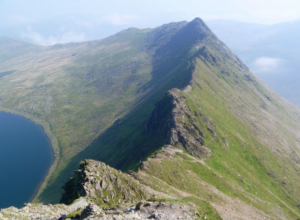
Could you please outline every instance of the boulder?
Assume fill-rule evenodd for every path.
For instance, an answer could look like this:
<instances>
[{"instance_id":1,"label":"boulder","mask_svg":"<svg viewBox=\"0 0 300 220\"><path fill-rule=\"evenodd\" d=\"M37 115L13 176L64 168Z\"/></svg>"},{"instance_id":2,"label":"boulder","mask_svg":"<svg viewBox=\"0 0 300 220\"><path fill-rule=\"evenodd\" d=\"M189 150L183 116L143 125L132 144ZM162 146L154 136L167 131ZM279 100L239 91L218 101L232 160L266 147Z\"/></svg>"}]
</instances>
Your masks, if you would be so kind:
<instances>
[{"instance_id":1,"label":"boulder","mask_svg":"<svg viewBox=\"0 0 300 220\"><path fill-rule=\"evenodd\" d=\"M80 219L84 219L88 217L96 216L97 214L97 216L102 214L103 213L101 208L99 207L95 204L88 204L90 205L86 206L86 208L82 211Z\"/></svg>"}]
</instances>

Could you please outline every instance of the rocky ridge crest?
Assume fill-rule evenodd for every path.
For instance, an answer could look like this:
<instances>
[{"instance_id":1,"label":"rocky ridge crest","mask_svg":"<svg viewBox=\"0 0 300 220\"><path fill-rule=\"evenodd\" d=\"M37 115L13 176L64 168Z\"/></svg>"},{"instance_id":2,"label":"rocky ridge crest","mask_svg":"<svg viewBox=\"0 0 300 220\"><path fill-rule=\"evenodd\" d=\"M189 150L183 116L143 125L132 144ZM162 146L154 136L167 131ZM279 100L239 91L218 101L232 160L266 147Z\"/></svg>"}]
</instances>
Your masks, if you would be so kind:
<instances>
[{"instance_id":1,"label":"rocky ridge crest","mask_svg":"<svg viewBox=\"0 0 300 220\"><path fill-rule=\"evenodd\" d=\"M75 174L64 186L65 192L62 197L61 202L66 204L45 205L32 203L25 204L21 209L11 207L0 210L0 220L5 220L30 219L34 220L39 219L45 219L54 220L58 219L61 213L67 214L67 219L108 219L106 220L118 219L175 219L179 218L184 219L192 219L196 218L197 212L194 207L177 205L166 202L157 201L153 199L149 201L150 197L155 197L154 190L149 191L133 177L120 171L116 170L101 162L89 159L81 162L78 170L75 170Z\"/></svg>"},{"instance_id":2,"label":"rocky ridge crest","mask_svg":"<svg viewBox=\"0 0 300 220\"><path fill-rule=\"evenodd\" d=\"M215 126L208 117L203 114L201 108L198 107L197 111L191 111L186 102L186 98L184 95L184 91L177 89L172 89L159 101L157 103L148 122L147 127L150 136L161 139L164 145L169 145L184 149L191 155L201 158L207 158L211 156L211 150L204 143L206 136L204 130L207 130L213 138L216 137ZM189 85L186 89L187 91L190 87Z\"/></svg>"},{"instance_id":3,"label":"rocky ridge crest","mask_svg":"<svg viewBox=\"0 0 300 220\"><path fill-rule=\"evenodd\" d=\"M133 203L137 202L141 200L147 200L152 196L144 189L145 188L130 176L110 167L107 165L101 162L93 160L85 160L80 163L80 168L74 171L75 175L62 187L65 191L62 197L61 203L70 204L76 199L80 197L87 197L91 201L101 204L106 203L110 204L117 203L119 204L124 203Z\"/></svg>"}]
</instances>

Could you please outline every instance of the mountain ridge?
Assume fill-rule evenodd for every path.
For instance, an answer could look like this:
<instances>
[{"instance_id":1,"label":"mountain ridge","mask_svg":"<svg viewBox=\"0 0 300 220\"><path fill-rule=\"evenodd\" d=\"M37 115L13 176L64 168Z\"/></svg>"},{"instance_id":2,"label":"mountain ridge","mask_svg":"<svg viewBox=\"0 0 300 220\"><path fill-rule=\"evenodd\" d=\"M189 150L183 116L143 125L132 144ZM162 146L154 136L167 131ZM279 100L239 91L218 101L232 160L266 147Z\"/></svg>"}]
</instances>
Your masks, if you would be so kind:
<instances>
[{"instance_id":1,"label":"mountain ridge","mask_svg":"<svg viewBox=\"0 0 300 220\"><path fill-rule=\"evenodd\" d=\"M163 187L172 194L173 188L178 189L207 201L213 203L222 217L226 216L219 193L229 198L241 200L245 206L253 206L271 218L299 218L298 202L299 188L299 164L300 138L296 131L300 128L300 111L267 87L249 71L245 64L214 35L201 19L196 19L191 22L173 23L151 30L128 30L97 42L79 44L70 51L65 48L55 48L64 60L51 70L40 68L47 77L37 71L29 81L20 81L21 74L18 70L10 75L3 77L4 82L0 82L1 94L8 96L0 103L1 110L14 106L14 110L20 114L28 114L35 115L50 124L49 129L57 139L59 151L56 169L45 183L35 201L50 203L56 202L61 186L71 174L79 161L88 158L97 159L113 167L127 171L133 168L141 180L147 177L149 184L156 189ZM37 104L31 97L29 90L24 89L24 83L35 85L27 87L35 91L42 86L42 90L37 97L44 101ZM206 183L217 189L209 195L196 186ZM26 99L5 85L17 85L26 95ZM172 153L166 151L168 145L173 145ZM28 111L28 106L33 106L38 110ZM11 93L20 99L15 101ZM217 200L211 201L211 197Z\"/></svg>"}]
</instances>

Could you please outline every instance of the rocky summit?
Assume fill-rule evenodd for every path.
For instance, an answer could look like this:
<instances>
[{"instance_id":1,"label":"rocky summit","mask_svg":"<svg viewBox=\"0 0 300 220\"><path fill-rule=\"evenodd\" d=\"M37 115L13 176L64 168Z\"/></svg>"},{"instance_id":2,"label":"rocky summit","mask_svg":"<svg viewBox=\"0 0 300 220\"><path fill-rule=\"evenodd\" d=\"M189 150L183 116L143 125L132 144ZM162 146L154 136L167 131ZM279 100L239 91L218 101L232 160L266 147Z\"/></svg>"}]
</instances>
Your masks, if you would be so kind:
<instances>
[{"instance_id":1,"label":"rocky summit","mask_svg":"<svg viewBox=\"0 0 300 220\"><path fill-rule=\"evenodd\" d=\"M79 197L88 197L91 201L89 202L106 203L116 203L120 204L127 203L133 203L137 202L141 200L148 200L151 196L138 182L128 175L114 169L103 163L93 160L85 160L84 162L82 161L79 169L75 171L75 176L68 181L63 188L65 192L62 197L61 203L70 204Z\"/></svg>"},{"instance_id":2,"label":"rocky summit","mask_svg":"<svg viewBox=\"0 0 300 220\"><path fill-rule=\"evenodd\" d=\"M101 162L93 160L86 160L81 162L78 170L75 170L75 175L65 184L64 188L65 192L62 197L61 204L51 205L46 205L31 203L25 203L23 208L18 209L14 207L7 208L0 211L0 219L30 219L34 220L39 219L47 219L51 220L58 219L61 213L66 214L66 219L80 219L84 220L93 219L108 219L106 220L121 219L196 219L198 212L193 206L185 206L163 201L157 201L156 197L160 195L160 193L140 183L133 177L120 171L116 170Z\"/></svg>"}]
</instances>

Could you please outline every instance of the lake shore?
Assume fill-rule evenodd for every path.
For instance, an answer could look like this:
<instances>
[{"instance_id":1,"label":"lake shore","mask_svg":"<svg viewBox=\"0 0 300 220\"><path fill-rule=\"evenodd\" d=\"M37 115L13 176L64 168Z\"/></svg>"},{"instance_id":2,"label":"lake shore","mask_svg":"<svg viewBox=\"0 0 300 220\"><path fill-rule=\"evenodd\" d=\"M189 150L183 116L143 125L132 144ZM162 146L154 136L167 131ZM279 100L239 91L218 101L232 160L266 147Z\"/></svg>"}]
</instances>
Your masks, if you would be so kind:
<instances>
[{"instance_id":1,"label":"lake shore","mask_svg":"<svg viewBox=\"0 0 300 220\"><path fill-rule=\"evenodd\" d=\"M35 189L33 194L28 201L30 202L34 200L41 190L45 188L47 184L47 182L49 178L55 169L58 163L60 157L59 156L59 149L57 140L51 131L50 126L48 123L43 120L34 117L28 114L16 111L12 109L7 109L0 106L0 113L2 112L11 114L23 117L35 124L43 134L47 140L49 147L49 153L51 160L50 165L48 168L47 172L43 175L42 179L38 184Z\"/></svg>"}]
</instances>

